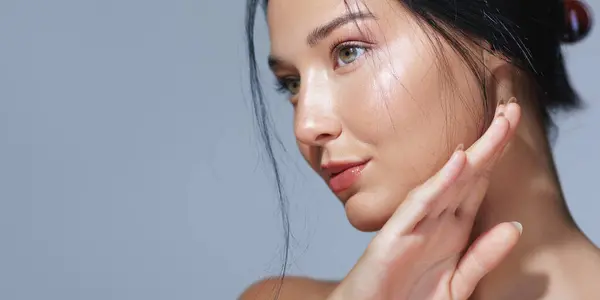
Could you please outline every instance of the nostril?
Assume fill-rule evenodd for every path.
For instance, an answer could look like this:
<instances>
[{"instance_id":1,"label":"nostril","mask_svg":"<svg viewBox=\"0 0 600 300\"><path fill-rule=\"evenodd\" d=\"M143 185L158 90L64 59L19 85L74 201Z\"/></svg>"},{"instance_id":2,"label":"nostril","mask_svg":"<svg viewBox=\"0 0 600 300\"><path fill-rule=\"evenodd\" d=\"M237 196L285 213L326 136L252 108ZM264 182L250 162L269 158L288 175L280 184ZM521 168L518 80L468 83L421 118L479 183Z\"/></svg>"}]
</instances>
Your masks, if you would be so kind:
<instances>
[{"instance_id":1,"label":"nostril","mask_svg":"<svg viewBox=\"0 0 600 300\"><path fill-rule=\"evenodd\" d=\"M321 134L319 134L315 139L316 142L325 142L330 140L334 138L335 137L331 134L325 133Z\"/></svg>"}]
</instances>

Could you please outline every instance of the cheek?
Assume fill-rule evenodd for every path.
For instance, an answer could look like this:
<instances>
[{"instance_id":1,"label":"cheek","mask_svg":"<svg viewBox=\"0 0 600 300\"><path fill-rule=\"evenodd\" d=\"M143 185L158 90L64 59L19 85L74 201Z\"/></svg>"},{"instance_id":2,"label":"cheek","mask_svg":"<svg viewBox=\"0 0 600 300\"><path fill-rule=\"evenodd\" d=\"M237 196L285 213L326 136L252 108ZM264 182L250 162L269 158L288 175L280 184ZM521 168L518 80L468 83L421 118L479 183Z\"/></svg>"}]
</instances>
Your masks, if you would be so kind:
<instances>
[{"instance_id":1,"label":"cheek","mask_svg":"<svg viewBox=\"0 0 600 300\"><path fill-rule=\"evenodd\" d=\"M402 159L416 163L412 168L426 176L432 173L431 169L440 166L459 143L463 143L467 146L473 142L479 133L483 112L483 107L480 86L461 58L448 48L438 52L433 52L430 43L418 43L405 38L400 40L391 46L389 52L403 54L392 57L379 55L370 69L371 83L363 87L362 91L365 104L356 106L362 108L370 114L370 127L357 127L353 131L365 137L369 137L384 151L403 155ZM438 62L437 53L445 53L444 65Z\"/></svg>"},{"instance_id":2,"label":"cheek","mask_svg":"<svg viewBox=\"0 0 600 300\"><path fill-rule=\"evenodd\" d=\"M433 147L432 141L440 142L446 135L443 129L448 126L444 122L455 109L452 103L444 102L441 82L432 57L424 55L421 48L402 39L385 52L403 54L396 57L375 53L365 61L363 66L353 74L339 83L340 104L338 110L344 121L345 126L357 139L378 147L394 146L399 151L409 151L409 147L422 153L422 148L438 148L439 144Z\"/></svg>"},{"instance_id":3,"label":"cheek","mask_svg":"<svg viewBox=\"0 0 600 300\"><path fill-rule=\"evenodd\" d=\"M421 49L413 45L399 47L392 52L404 54L394 59L376 59L380 63L372 65L368 73L362 74L362 78L372 78L368 81L357 81L349 85L354 87L351 92L345 95L350 103L341 110L347 127L356 138L373 146L374 152L374 167L369 176L362 196L369 195L368 199L358 199L347 207L348 214L353 216L355 221L376 227L390 215L410 190L431 176L444 164L458 144L463 143L468 146L477 138L478 130L477 124L481 116L482 108L479 95L479 85L473 80L465 80L470 73L458 57L448 56L449 67L440 70L433 54L428 54L431 50Z\"/></svg>"},{"instance_id":4,"label":"cheek","mask_svg":"<svg viewBox=\"0 0 600 300\"><path fill-rule=\"evenodd\" d=\"M404 186L413 187L425 180L437 171L446 161L458 144L463 143L467 146L472 143L477 136L477 126L481 108L477 103L480 99L469 88L478 87L475 82L467 83L460 80L468 71L462 69L461 59L449 57L451 68L441 70L435 62L433 56L406 56L404 72L398 73L395 78L384 75L401 68L396 67L391 70L383 70L379 78L386 92L378 110L379 130L379 149L382 159L386 159L386 165L395 167L391 172L402 173ZM403 62L399 59L396 65Z\"/></svg>"}]
</instances>

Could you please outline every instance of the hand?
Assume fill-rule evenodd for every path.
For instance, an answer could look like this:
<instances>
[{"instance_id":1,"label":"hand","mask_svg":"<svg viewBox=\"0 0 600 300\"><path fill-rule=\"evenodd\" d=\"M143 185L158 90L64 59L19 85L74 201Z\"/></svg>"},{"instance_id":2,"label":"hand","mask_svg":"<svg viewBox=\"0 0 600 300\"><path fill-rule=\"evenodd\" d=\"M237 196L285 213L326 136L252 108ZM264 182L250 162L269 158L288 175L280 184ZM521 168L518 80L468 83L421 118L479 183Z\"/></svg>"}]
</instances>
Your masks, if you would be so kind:
<instances>
[{"instance_id":1,"label":"hand","mask_svg":"<svg viewBox=\"0 0 600 300\"><path fill-rule=\"evenodd\" d=\"M519 223L501 223L488 232L480 236L462 256L463 251L467 245L475 217L489 185L489 178L495 163L514 134L520 118L521 112L513 97L508 102L499 104L494 120L484 135L466 151L459 147L440 171L411 192L371 242L363 255L351 271L332 293L328 299L392 300L467 300L482 277L498 265L518 241L522 229Z\"/></svg>"}]
</instances>

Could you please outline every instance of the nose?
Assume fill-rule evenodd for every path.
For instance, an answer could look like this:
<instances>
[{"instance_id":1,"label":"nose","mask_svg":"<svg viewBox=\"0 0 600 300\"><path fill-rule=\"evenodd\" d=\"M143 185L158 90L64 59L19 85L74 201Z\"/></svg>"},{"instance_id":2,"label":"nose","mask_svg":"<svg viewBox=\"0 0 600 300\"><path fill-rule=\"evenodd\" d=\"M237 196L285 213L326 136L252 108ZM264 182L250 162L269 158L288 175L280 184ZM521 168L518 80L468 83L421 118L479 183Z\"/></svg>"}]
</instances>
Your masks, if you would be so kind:
<instances>
[{"instance_id":1,"label":"nose","mask_svg":"<svg viewBox=\"0 0 600 300\"><path fill-rule=\"evenodd\" d=\"M314 146L322 146L328 142L337 138L342 134L342 125L339 118L336 114L332 100L327 97L313 95L312 97L306 93L303 98L298 103L296 107L295 118L295 124L294 128L296 137L298 141L304 144Z\"/></svg>"}]
</instances>

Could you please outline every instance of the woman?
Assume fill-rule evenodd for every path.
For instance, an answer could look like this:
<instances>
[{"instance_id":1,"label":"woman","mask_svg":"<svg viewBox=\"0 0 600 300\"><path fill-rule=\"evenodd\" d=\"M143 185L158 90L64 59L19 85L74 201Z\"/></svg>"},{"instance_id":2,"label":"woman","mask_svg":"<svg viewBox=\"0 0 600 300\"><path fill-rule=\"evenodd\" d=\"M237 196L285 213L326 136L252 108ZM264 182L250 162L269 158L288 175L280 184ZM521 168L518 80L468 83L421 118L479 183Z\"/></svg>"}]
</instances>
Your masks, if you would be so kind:
<instances>
[{"instance_id":1,"label":"woman","mask_svg":"<svg viewBox=\"0 0 600 300\"><path fill-rule=\"evenodd\" d=\"M551 110L576 108L579 102L567 79L559 43L579 41L589 30L589 16L580 2L549 0L361 0L268 0L249 0L247 26L250 40L251 70L255 107L270 155L271 141L262 93L258 85L252 37L256 8L262 3L266 11L272 48L268 63L280 87L294 107L294 127L299 150L314 171L325 180L342 204L353 227L363 231L379 231L361 258L341 283L293 277L265 279L245 290L242 299L462 299L600 299L600 250L578 229L567 210L549 146L552 125Z\"/></svg>"}]
</instances>

